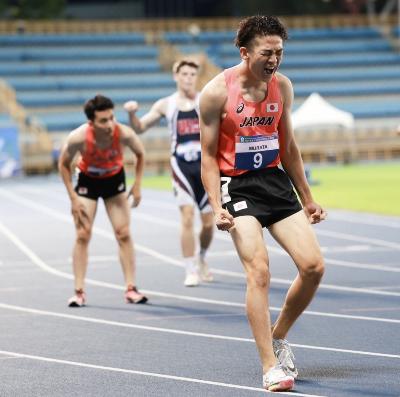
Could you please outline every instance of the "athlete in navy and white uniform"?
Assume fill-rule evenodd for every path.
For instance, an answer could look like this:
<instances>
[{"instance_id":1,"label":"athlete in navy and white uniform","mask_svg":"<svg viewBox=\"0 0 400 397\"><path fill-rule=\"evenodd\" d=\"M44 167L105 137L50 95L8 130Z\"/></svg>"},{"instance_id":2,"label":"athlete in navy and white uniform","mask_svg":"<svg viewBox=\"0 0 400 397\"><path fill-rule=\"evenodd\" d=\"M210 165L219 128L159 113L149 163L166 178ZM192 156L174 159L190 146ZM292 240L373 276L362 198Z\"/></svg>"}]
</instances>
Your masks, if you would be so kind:
<instances>
[{"instance_id":1,"label":"athlete in navy and white uniform","mask_svg":"<svg viewBox=\"0 0 400 397\"><path fill-rule=\"evenodd\" d=\"M205 261L205 254L211 242L213 233L213 215L201 179L201 153L199 119L199 94L195 88L199 65L191 60L182 60L175 63L173 70L174 76L177 86L177 91L172 95L162 98L153 104L149 112L139 119L136 114L139 105L135 100L125 103L124 108L129 114L131 126L138 133L142 133L165 117L168 123L171 145L171 162L173 186L175 195L181 212L181 246L186 268L184 286L196 286L201 281L212 281L212 276ZM202 223L202 227L199 238L199 255L195 255L196 247L194 229L194 209L195 205L199 209Z\"/></svg>"}]
</instances>

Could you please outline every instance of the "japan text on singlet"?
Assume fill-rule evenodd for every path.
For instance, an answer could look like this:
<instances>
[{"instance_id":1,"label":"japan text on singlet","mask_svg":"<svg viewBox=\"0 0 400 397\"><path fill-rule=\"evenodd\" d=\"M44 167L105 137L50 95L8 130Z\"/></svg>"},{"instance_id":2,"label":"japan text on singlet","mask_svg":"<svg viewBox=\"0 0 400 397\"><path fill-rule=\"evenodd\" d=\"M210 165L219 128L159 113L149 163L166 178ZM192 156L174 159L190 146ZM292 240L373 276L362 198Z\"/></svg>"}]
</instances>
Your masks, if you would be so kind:
<instances>
[{"instance_id":1,"label":"japan text on singlet","mask_svg":"<svg viewBox=\"0 0 400 397\"><path fill-rule=\"evenodd\" d=\"M86 175L97 178L108 178L118 173L123 168L123 156L120 141L120 130L117 124L115 127L113 133L113 138L112 143L109 148L101 149L96 147L93 127L89 124L86 130L85 143L85 150L82 154L81 160L78 164L78 168Z\"/></svg>"},{"instance_id":2,"label":"japan text on singlet","mask_svg":"<svg viewBox=\"0 0 400 397\"><path fill-rule=\"evenodd\" d=\"M228 97L226 107L227 113L225 118L221 121L217 159L221 173L230 176L236 176L251 171L279 165L280 161L279 154L278 124L282 113L282 101L277 77L274 75L268 84L267 95L261 102L253 102L247 101L242 97L239 84L236 79L238 71L237 66L224 71Z\"/></svg>"}]
</instances>

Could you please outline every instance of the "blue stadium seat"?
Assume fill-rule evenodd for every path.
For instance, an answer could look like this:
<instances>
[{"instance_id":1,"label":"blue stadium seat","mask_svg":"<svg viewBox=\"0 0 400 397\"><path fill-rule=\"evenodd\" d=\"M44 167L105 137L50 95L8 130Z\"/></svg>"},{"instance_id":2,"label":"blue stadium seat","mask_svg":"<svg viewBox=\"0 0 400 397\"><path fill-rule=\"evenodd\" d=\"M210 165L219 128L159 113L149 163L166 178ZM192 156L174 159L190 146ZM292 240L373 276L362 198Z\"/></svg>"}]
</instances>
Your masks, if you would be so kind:
<instances>
[{"instance_id":1,"label":"blue stadium seat","mask_svg":"<svg viewBox=\"0 0 400 397\"><path fill-rule=\"evenodd\" d=\"M174 44L186 44L190 43L194 40L194 36L186 32L182 32L179 31L175 32L165 32L163 36L164 40L169 43Z\"/></svg>"},{"instance_id":2,"label":"blue stadium seat","mask_svg":"<svg viewBox=\"0 0 400 397\"><path fill-rule=\"evenodd\" d=\"M174 91L169 88L165 89L129 90L91 90L67 91L46 91L22 92L17 92L17 100L24 106L32 108L37 107L64 106L66 105L71 106L71 105L82 106L88 98L92 97L99 93L109 97L115 102L124 102L133 99L139 102L153 102L163 96L167 96Z\"/></svg>"},{"instance_id":3,"label":"blue stadium seat","mask_svg":"<svg viewBox=\"0 0 400 397\"><path fill-rule=\"evenodd\" d=\"M61 34L28 34L0 35L0 46L18 46L59 45L65 46L66 45L76 46L88 44L95 46L97 45L116 44L146 44L145 35L142 33L129 33L107 33L101 34L97 33Z\"/></svg>"},{"instance_id":4,"label":"blue stadium seat","mask_svg":"<svg viewBox=\"0 0 400 397\"><path fill-rule=\"evenodd\" d=\"M291 69L285 70L285 66L281 67L284 72L294 83L315 82L337 82L339 83L351 81L362 81L400 79L400 68L396 65L385 66L384 65L378 68L373 66L368 67L338 68L331 67L316 69L318 70L313 69L311 73L309 69Z\"/></svg>"},{"instance_id":5,"label":"blue stadium seat","mask_svg":"<svg viewBox=\"0 0 400 397\"><path fill-rule=\"evenodd\" d=\"M139 46L112 46L96 47L82 46L61 48L59 47L12 48L6 47L1 49L0 56L0 61L41 61L66 60L77 59L81 60L102 59L131 59L136 57L145 58L156 59L159 54L158 46L149 46L141 45Z\"/></svg>"},{"instance_id":6,"label":"blue stadium seat","mask_svg":"<svg viewBox=\"0 0 400 397\"><path fill-rule=\"evenodd\" d=\"M294 86L295 95L303 97L308 96L314 92L317 92L324 97L333 96L354 96L375 95L396 94L400 93L400 79L396 80L381 81L377 85L375 81L365 81L347 82L344 84L338 84L337 82L325 83L317 82L319 83L299 83Z\"/></svg>"},{"instance_id":7,"label":"blue stadium seat","mask_svg":"<svg viewBox=\"0 0 400 397\"><path fill-rule=\"evenodd\" d=\"M284 53L287 55L305 54L322 53L353 53L379 51L392 51L392 48L387 40L380 38L375 39L349 40L344 47L342 40L326 40L322 41L318 40L302 41L288 41L285 45ZM208 51L216 53L221 57L230 56L238 56L238 52L239 50L230 43L224 43L217 46L208 47Z\"/></svg>"},{"instance_id":8,"label":"blue stadium seat","mask_svg":"<svg viewBox=\"0 0 400 397\"><path fill-rule=\"evenodd\" d=\"M36 75L85 74L110 74L133 73L160 72L161 68L158 62L149 60L117 60L113 61L107 60L100 63L96 61L90 61L82 62L78 61L58 62L54 61L46 62L26 62L22 63L16 62L6 62L0 64L0 75L5 76L31 76Z\"/></svg>"},{"instance_id":9,"label":"blue stadium seat","mask_svg":"<svg viewBox=\"0 0 400 397\"><path fill-rule=\"evenodd\" d=\"M175 88L175 83L172 78L170 73L142 73L140 74L132 74L112 76L108 75L67 76L44 76L39 79L36 77L14 77L6 78L6 81L18 91L54 90L88 89L121 88L125 89L130 88L170 88L171 90Z\"/></svg>"},{"instance_id":10,"label":"blue stadium seat","mask_svg":"<svg viewBox=\"0 0 400 397\"><path fill-rule=\"evenodd\" d=\"M371 27L341 27L339 28L325 28L303 29L295 29L289 30L289 38L292 40L303 40L316 39L320 40L327 39L338 39L336 38L344 39L367 38L380 38L381 34L378 29Z\"/></svg>"},{"instance_id":11,"label":"blue stadium seat","mask_svg":"<svg viewBox=\"0 0 400 397\"><path fill-rule=\"evenodd\" d=\"M375 66L392 64L396 65L400 63L400 55L393 52L382 53L370 52L365 53L351 54L341 54L340 56L337 54L321 54L321 56L297 55L292 55L284 60L283 65L284 69L315 68L331 67L336 66L341 67L346 66L350 67L361 66ZM238 63L238 56L234 57L225 57L220 59L219 66L223 68L229 68Z\"/></svg>"},{"instance_id":12,"label":"blue stadium seat","mask_svg":"<svg viewBox=\"0 0 400 397\"><path fill-rule=\"evenodd\" d=\"M71 131L87 121L83 111L79 111L71 112L65 111L54 114L55 113L42 113L40 116L40 120L43 125L46 126L49 131ZM115 113L116 119L120 122L128 125L129 123L128 116L126 112L122 110L116 109ZM139 117L149 110L148 106L139 109L138 114ZM162 120L160 125L166 125L165 120Z\"/></svg>"},{"instance_id":13,"label":"blue stadium seat","mask_svg":"<svg viewBox=\"0 0 400 397\"><path fill-rule=\"evenodd\" d=\"M50 131L70 131L86 120L81 107L87 99L100 92L111 97L117 106L117 119L127 123L127 114L121 110L124 102L131 99L138 100L141 105L139 114L143 114L151 103L175 90L175 84L169 71L163 72L158 60L159 50L157 46L147 44L143 33L117 33L98 34L29 34L0 35L0 76L16 89L18 99L34 115L40 118ZM318 92L339 108L352 112L356 118L385 117L400 117L400 101L394 100L400 91L400 55L394 51L388 40L380 34L379 30L369 27L344 28L294 29L289 31L289 39L285 46L285 57L281 69L292 81L294 85L296 104L313 92ZM233 43L235 31L203 31L196 35L185 32L169 32L162 35L166 41L177 46L183 54L206 52L213 62L224 68L238 64L239 54ZM399 28L393 30L393 34L399 36L400 32Z\"/></svg>"}]
</instances>

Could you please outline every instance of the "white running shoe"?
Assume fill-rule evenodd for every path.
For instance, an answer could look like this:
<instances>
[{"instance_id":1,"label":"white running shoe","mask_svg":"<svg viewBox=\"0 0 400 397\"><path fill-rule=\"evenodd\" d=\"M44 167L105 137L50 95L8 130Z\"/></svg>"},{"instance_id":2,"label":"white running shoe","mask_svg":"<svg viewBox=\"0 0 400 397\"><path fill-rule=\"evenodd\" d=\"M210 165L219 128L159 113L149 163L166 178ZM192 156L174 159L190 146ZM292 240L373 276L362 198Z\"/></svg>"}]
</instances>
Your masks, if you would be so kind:
<instances>
[{"instance_id":1,"label":"white running shoe","mask_svg":"<svg viewBox=\"0 0 400 397\"><path fill-rule=\"evenodd\" d=\"M276 357L278 361L281 365L286 374L292 376L295 380L298 376L298 371L296 367L294 362L295 360L294 355L289 344L287 340L283 339L273 339L273 350Z\"/></svg>"},{"instance_id":2,"label":"white running shoe","mask_svg":"<svg viewBox=\"0 0 400 397\"><path fill-rule=\"evenodd\" d=\"M266 390L274 392L283 391L287 391L292 389L294 385L294 378L288 375L283 371L282 366L279 364L271 368L268 372L263 375L263 386Z\"/></svg>"},{"instance_id":3,"label":"white running shoe","mask_svg":"<svg viewBox=\"0 0 400 397\"><path fill-rule=\"evenodd\" d=\"M190 272L186 273L186 276L184 281L184 285L187 287L191 287L198 286L199 284L199 276L195 270L194 272Z\"/></svg>"},{"instance_id":4,"label":"white running shoe","mask_svg":"<svg viewBox=\"0 0 400 397\"><path fill-rule=\"evenodd\" d=\"M201 280L205 282L212 282L214 278L209 269L207 262L203 261L205 260L199 259L198 263L199 271L199 275Z\"/></svg>"}]
</instances>

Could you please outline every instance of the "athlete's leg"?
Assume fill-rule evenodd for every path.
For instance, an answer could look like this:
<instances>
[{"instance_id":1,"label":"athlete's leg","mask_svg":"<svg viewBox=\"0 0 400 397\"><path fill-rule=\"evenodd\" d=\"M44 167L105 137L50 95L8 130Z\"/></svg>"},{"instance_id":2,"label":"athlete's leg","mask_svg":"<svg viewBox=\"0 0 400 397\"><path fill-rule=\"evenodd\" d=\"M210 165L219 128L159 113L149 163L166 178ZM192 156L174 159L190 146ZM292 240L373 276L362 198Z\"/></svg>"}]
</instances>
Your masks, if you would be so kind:
<instances>
[{"instance_id":1,"label":"athlete's leg","mask_svg":"<svg viewBox=\"0 0 400 397\"><path fill-rule=\"evenodd\" d=\"M274 339L284 339L292 325L309 304L313 297L318 287L324 272L324 264L318 241L313 229L303 211L299 211L293 215L280 221L269 227L269 231L279 244L287 251L294 261L297 267L299 272L297 276L289 289L281 312L277 320L273 326L273 335Z\"/></svg>"},{"instance_id":2,"label":"athlete's leg","mask_svg":"<svg viewBox=\"0 0 400 397\"><path fill-rule=\"evenodd\" d=\"M195 253L195 247L194 222L194 209L193 205L182 205L179 207L181 215L181 247L182 253L184 258L194 257Z\"/></svg>"},{"instance_id":3,"label":"athlete's leg","mask_svg":"<svg viewBox=\"0 0 400 397\"><path fill-rule=\"evenodd\" d=\"M199 237L200 242L199 259L199 272L200 278L204 281L209 282L213 281L213 276L209 270L208 265L205 259L206 254L211 242L213 236L214 228L214 217L211 211L201 212L201 218L202 226Z\"/></svg>"},{"instance_id":4,"label":"athlete's leg","mask_svg":"<svg viewBox=\"0 0 400 397\"><path fill-rule=\"evenodd\" d=\"M197 270L197 263L195 255L195 246L196 248L194 229L194 209L193 205L180 205L181 219L181 247L184 261L185 265L185 275L184 286L191 287L199 285L199 278Z\"/></svg>"},{"instance_id":5,"label":"athlete's leg","mask_svg":"<svg viewBox=\"0 0 400 397\"><path fill-rule=\"evenodd\" d=\"M115 236L119 246L119 256L125 280L126 286L132 285L135 286L135 279L136 275L135 262L134 249L130 231L130 210L126 193L124 192L111 197L104 200L107 213L113 227Z\"/></svg>"},{"instance_id":6,"label":"athlete's leg","mask_svg":"<svg viewBox=\"0 0 400 397\"><path fill-rule=\"evenodd\" d=\"M241 216L235 218L235 225L230 232L246 273L247 279L246 306L247 314L260 356L264 374L277 363L274 355L272 347L271 326L269 311L269 297L268 297L270 281L269 264L268 256L264 241L262 228L259 222L253 216Z\"/></svg>"},{"instance_id":7,"label":"athlete's leg","mask_svg":"<svg viewBox=\"0 0 400 397\"><path fill-rule=\"evenodd\" d=\"M84 290L84 283L88 262L88 248L91 235L93 222L95 217L97 206L97 202L98 201L79 196L79 200L84 206L88 218L87 220L88 228L84 227L80 221L79 223L74 219L76 233L76 237L73 249L73 261L74 283L75 290Z\"/></svg>"},{"instance_id":8,"label":"athlete's leg","mask_svg":"<svg viewBox=\"0 0 400 397\"><path fill-rule=\"evenodd\" d=\"M200 252L202 251L206 251L209 247L211 243L213 235L214 229L214 217L212 212L208 212L202 213L200 214L201 218L202 226L199 237L200 247Z\"/></svg>"}]
</instances>

